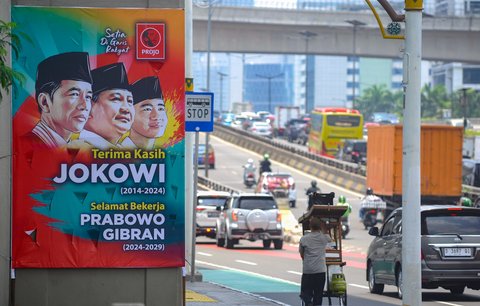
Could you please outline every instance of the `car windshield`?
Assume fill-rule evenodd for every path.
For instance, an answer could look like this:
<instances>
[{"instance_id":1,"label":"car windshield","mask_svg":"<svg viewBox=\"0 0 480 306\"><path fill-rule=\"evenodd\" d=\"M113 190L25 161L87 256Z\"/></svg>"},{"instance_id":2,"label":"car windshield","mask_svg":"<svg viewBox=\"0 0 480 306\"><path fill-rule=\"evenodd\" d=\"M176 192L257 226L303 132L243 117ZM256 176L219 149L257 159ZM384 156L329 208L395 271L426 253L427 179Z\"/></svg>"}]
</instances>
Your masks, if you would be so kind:
<instances>
[{"instance_id":1,"label":"car windshield","mask_svg":"<svg viewBox=\"0 0 480 306\"><path fill-rule=\"evenodd\" d=\"M422 234L427 235L455 234L462 235L479 235L480 223L480 211L477 212L464 210L449 210L451 211L433 212L428 212L422 219Z\"/></svg>"},{"instance_id":2,"label":"car windshield","mask_svg":"<svg viewBox=\"0 0 480 306\"><path fill-rule=\"evenodd\" d=\"M213 206L215 207L224 205L226 201L226 198L218 197L199 197L198 200L198 205L207 206Z\"/></svg>"},{"instance_id":3,"label":"car windshield","mask_svg":"<svg viewBox=\"0 0 480 306\"><path fill-rule=\"evenodd\" d=\"M273 198L257 197L250 197L248 198L244 198L240 199L238 206L238 208L243 209L251 210L256 209L267 210L272 209L276 209L277 207L275 200Z\"/></svg>"},{"instance_id":4,"label":"car windshield","mask_svg":"<svg viewBox=\"0 0 480 306\"><path fill-rule=\"evenodd\" d=\"M327 125L331 126L340 127L356 127L360 125L361 118L358 116L344 115L340 115L337 114L333 115L328 115L327 118Z\"/></svg>"}]
</instances>

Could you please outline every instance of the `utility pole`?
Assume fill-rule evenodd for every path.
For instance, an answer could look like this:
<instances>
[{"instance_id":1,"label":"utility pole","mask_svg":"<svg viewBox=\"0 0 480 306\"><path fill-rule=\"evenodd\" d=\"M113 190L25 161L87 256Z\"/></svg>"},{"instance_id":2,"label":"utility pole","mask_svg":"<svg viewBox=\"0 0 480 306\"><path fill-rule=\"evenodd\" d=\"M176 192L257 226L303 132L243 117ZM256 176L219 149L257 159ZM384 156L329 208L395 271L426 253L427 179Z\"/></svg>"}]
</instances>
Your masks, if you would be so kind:
<instances>
[{"instance_id":1,"label":"utility pole","mask_svg":"<svg viewBox=\"0 0 480 306\"><path fill-rule=\"evenodd\" d=\"M271 96L271 83L272 79L283 76L284 74L283 72L275 75L266 75L256 74L257 77L267 79L268 81L268 110L271 114L272 113L271 104L272 101Z\"/></svg>"},{"instance_id":2,"label":"utility pole","mask_svg":"<svg viewBox=\"0 0 480 306\"><path fill-rule=\"evenodd\" d=\"M421 212L420 205L421 201L420 152L421 118L421 72L422 22L423 0L405 0L405 15L398 15L387 0L377 0L388 14L394 23L390 24L386 33L381 20L370 0L365 0L372 11L379 25L383 38L388 39L405 39L405 47L403 67L404 72L403 83L405 93L404 98L403 146L402 175L402 204L403 208L402 217L402 262L401 269L397 269L396 276L403 305L414 306L421 306L422 301L421 290L421 231L420 220ZM405 22L405 35L400 35L400 25L396 22Z\"/></svg>"},{"instance_id":3,"label":"utility pole","mask_svg":"<svg viewBox=\"0 0 480 306\"><path fill-rule=\"evenodd\" d=\"M310 39L317 36L318 34L306 30L298 33L303 36L305 39L305 62L306 60L305 67L306 72L305 75L305 113L309 113L313 108L314 105L310 105L308 97L309 91L309 62L308 57L309 43Z\"/></svg>"},{"instance_id":4,"label":"utility pole","mask_svg":"<svg viewBox=\"0 0 480 306\"><path fill-rule=\"evenodd\" d=\"M356 64L357 60L356 51L356 37L357 27L366 25L367 24L358 20L347 20L346 22L352 25L353 27L353 63L352 84L352 104L351 108L355 110L356 94Z\"/></svg>"},{"instance_id":5,"label":"utility pole","mask_svg":"<svg viewBox=\"0 0 480 306\"><path fill-rule=\"evenodd\" d=\"M405 0L405 39L404 72L405 99L404 108L403 139L402 200L403 211L402 222L402 269L400 273L400 283L403 293L403 305L418 306L422 305L421 286L421 250L420 203L421 199L420 154L421 116L421 74L422 20L423 0Z\"/></svg>"}]
</instances>

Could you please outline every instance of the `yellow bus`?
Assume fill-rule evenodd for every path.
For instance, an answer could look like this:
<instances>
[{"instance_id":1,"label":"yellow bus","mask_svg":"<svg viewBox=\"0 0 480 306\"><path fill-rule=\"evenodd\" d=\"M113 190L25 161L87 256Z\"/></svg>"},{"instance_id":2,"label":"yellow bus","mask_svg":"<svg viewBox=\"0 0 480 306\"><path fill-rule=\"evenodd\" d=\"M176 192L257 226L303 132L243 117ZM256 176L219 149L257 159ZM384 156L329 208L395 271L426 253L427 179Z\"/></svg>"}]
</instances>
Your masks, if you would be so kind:
<instances>
[{"instance_id":1,"label":"yellow bus","mask_svg":"<svg viewBox=\"0 0 480 306\"><path fill-rule=\"evenodd\" d=\"M358 110L349 109L347 108L329 107L327 108L315 108L312 112L310 118L310 130L308 140L308 144L309 152L320 155L334 157L343 144L344 139L363 139L363 117Z\"/></svg>"}]
</instances>

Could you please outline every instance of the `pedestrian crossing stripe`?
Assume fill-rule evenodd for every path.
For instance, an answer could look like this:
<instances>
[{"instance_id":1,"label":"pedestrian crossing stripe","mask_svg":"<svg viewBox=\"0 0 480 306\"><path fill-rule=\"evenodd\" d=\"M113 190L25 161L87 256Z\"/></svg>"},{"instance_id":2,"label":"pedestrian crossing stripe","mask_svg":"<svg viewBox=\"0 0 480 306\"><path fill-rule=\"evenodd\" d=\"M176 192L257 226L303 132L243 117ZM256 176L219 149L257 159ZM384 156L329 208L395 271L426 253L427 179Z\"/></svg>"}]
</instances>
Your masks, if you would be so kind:
<instances>
[{"instance_id":1,"label":"pedestrian crossing stripe","mask_svg":"<svg viewBox=\"0 0 480 306\"><path fill-rule=\"evenodd\" d=\"M218 302L218 301L207 296L196 292L191 290L187 290L185 291L186 297L186 302Z\"/></svg>"}]
</instances>

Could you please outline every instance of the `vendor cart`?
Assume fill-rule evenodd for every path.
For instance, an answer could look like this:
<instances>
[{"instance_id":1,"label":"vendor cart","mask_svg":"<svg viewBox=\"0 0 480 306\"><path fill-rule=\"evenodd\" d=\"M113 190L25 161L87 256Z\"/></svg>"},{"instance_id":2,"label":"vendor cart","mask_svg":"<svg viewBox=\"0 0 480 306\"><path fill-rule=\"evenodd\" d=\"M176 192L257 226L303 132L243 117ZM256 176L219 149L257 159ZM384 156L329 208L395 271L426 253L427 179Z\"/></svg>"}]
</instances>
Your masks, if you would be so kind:
<instances>
[{"instance_id":1,"label":"vendor cart","mask_svg":"<svg viewBox=\"0 0 480 306\"><path fill-rule=\"evenodd\" d=\"M333 197L331 197L331 201L324 201L325 204L315 204L304 214L299 219L299 223L302 224L302 228L303 234L310 230L310 218L314 216L319 218L327 224L328 232L332 240L332 248L326 250L326 268L327 266L326 281L327 285L323 295L328 297L329 305L332 305L332 298L338 298L338 305L347 305L347 291L345 278L343 272L343 266L347 264L342 259L342 226L341 222L342 216L348 208L342 205L338 205L334 206L329 203L333 203ZM325 199L329 198L327 195Z\"/></svg>"}]
</instances>

